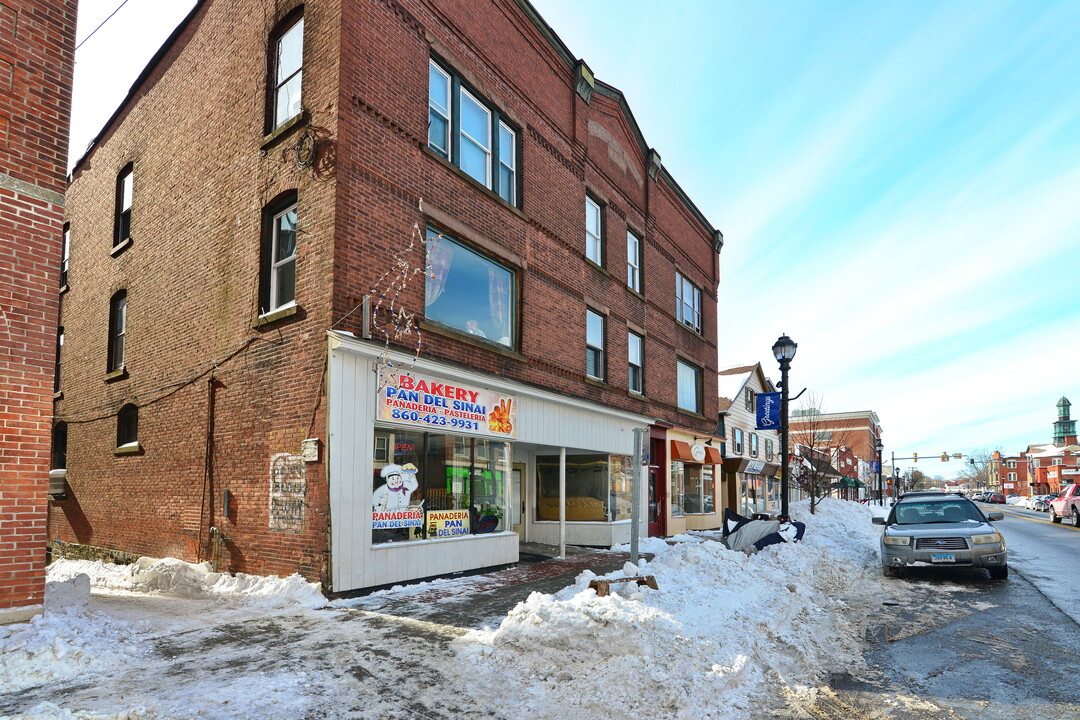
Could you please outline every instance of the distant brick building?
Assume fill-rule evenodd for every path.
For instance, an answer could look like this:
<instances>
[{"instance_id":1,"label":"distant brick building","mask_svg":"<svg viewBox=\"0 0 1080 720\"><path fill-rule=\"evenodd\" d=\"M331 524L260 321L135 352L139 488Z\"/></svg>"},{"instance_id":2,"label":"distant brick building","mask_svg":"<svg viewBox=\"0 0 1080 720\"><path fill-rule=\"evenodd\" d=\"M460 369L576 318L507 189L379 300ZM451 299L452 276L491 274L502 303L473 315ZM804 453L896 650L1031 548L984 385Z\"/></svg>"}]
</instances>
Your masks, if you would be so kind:
<instances>
[{"instance_id":1,"label":"distant brick building","mask_svg":"<svg viewBox=\"0 0 1080 720\"><path fill-rule=\"evenodd\" d=\"M0 623L22 620L42 610L46 555L46 524L50 462L50 435L57 342L58 279L61 269L64 203L77 0L5 0L0 3L0 241L4 249L0 286L0 533Z\"/></svg>"},{"instance_id":2,"label":"distant brick building","mask_svg":"<svg viewBox=\"0 0 1080 720\"><path fill-rule=\"evenodd\" d=\"M857 482L844 484L850 489L854 486L865 486L867 495L875 496L878 491L885 493L889 491L887 480L883 478L878 486L878 473L874 472L873 463L878 461L877 444L882 436L882 429L878 417L874 411L824 413L812 408L793 412L789 420L791 442L826 454L833 467L844 478ZM846 493L852 497L856 493Z\"/></svg>"},{"instance_id":3,"label":"distant brick building","mask_svg":"<svg viewBox=\"0 0 1080 720\"><path fill-rule=\"evenodd\" d=\"M988 467L990 485L1004 494L1029 495L1056 494L1066 486L1080 481L1080 447L1077 443L1075 421L1070 418L1071 402L1064 396L1056 403L1057 419L1053 424L1053 443L1031 445L1016 455L1006 455L998 451L993 451Z\"/></svg>"},{"instance_id":4,"label":"distant brick building","mask_svg":"<svg viewBox=\"0 0 1080 720\"><path fill-rule=\"evenodd\" d=\"M641 530L670 534L684 531L688 469L720 462L704 448L716 424L717 287L722 239L647 146L621 92L597 80L524 0L280 1L271 14L256 0L202 0L163 46L75 170L69 194L71 265L61 313L65 338L57 429L67 439L67 495L50 509L54 551L120 558L145 555L212 561L225 570L281 574L299 572L337 592L517 561L519 540L604 545L629 541L636 437L651 464L639 500L650 512Z\"/></svg>"}]
</instances>

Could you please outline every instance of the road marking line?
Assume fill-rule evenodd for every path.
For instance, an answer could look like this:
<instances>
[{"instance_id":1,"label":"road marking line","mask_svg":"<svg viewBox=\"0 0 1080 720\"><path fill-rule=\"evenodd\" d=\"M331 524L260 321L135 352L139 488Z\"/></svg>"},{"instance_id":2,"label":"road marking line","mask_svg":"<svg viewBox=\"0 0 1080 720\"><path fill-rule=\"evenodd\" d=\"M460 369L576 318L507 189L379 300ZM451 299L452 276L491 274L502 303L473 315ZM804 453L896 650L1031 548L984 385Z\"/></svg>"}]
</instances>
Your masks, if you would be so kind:
<instances>
[{"instance_id":1,"label":"road marking line","mask_svg":"<svg viewBox=\"0 0 1080 720\"><path fill-rule=\"evenodd\" d=\"M1080 529L1072 525L1066 525L1064 522L1060 523L1052 523L1048 516L1046 519L1039 517L1033 517L1021 514L1014 511L1006 512L1003 508L1000 512L1010 516L1044 524L1055 525L1076 531L1080 531Z\"/></svg>"}]
</instances>

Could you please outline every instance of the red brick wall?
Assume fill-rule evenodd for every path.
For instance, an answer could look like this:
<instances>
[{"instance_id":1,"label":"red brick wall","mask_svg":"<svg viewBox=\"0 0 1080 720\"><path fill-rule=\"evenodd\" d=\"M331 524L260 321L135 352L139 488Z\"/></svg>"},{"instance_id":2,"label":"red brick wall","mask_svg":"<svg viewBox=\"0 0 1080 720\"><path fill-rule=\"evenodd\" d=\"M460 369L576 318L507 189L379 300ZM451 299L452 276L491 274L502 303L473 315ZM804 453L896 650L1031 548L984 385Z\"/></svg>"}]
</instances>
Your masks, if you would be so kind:
<instances>
[{"instance_id":1,"label":"red brick wall","mask_svg":"<svg viewBox=\"0 0 1080 720\"><path fill-rule=\"evenodd\" d=\"M67 202L71 233L70 290L64 297L65 356L58 416L69 422L68 500L54 503L49 520L51 539L155 557L171 556L190 561L209 558L211 525L228 535L221 569L267 574L302 573L317 580L325 565L327 505L324 459L307 465L306 527L300 532L269 529L268 495L270 458L277 453L299 454L304 437L326 438L321 383L329 322L336 176L332 163L337 109L338 1L306 1L303 101L309 120L263 148L267 36L297 2L280 2L275 13L261 0L219 0L203 4L144 84L138 96L75 171ZM286 189L298 195L297 313L256 329L262 208ZM109 299L119 289L127 290L126 378L105 382ZM114 255L112 242L117 172L133 164L132 245ZM138 405L140 454L116 455L116 413L126 402ZM318 131L322 160L313 168L298 167L294 148L307 126ZM229 517L222 513L222 491L232 494Z\"/></svg>"},{"instance_id":2,"label":"red brick wall","mask_svg":"<svg viewBox=\"0 0 1080 720\"><path fill-rule=\"evenodd\" d=\"M266 38L275 17L259 23L265 3L254 0L207 1L114 126L79 167L69 194L72 256L62 321L66 331L62 415L69 423L69 500L54 504L51 538L146 555L206 558L209 525L223 527L230 538L227 570L263 573L300 572L317 579L326 557L327 493L323 462L308 465L308 525L303 533L272 531L266 527L270 455L298 451L305 435L327 439L323 379L327 328L360 331L361 313L350 314L409 241L414 226L436 223L518 271L520 351L504 352L456 333L423 325L423 354L707 432L716 423L716 260L711 235L665 182L648 180L644 157L616 101L597 92L588 105L575 93L572 69L512 0L425 3L382 0L354 3L321 0L305 2L304 104L324 141L316 169L298 169L290 154L296 135L261 151ZM523 207L513 209L427 149L427 61L432 50L520 128ZM260 208L288 187L299 193L298 303L303 312L256 332L249 327L256 313ZM105 382L108 298L120 288L128 292L127 378ZM608 313L608 384L585 382L585 305ZM133 244L115 257L111 251L116 174L130 162L134 168ZM599 270L584 260L584 198L587 189L607 201L607 268ZM702 287L706 300L704 331L699 337L674 319L674 273L677 266ZM691 357L704 369L704 414L698 417L676 411L675 352ZM626 323L646 331L646 400L627 395ZM626 224L646 234L644 298L625 288ZM115 456L115 412L128 401L139 405L141 454ZM415 281L400 301L423 317L423 284ZM223 488L234 494L235 512L222 518L219 501ZM219 380L211 419L208 377ZM278 18L294 5L279 2Z\"/></svg>"},{"instance_id":3,"label":"red brick wall","mask_svg":"<svg viewBox=\"0 0 1080 720\"><path fill-rule=\"evenodd\" d=\"M339 216L345 242L338 245L337 267L350 269L337 275L335 316L345 315L370 286L374 269L364 259L386 257L390 248L403 248L413 224L433 223L520 271L520 354L514 357L430 329L423 335L424 354L612 406L653 415L706 432L716 424L716 312L717 265L710 231L694 218L667 184L648 179L644 156L617 101L597 90L588 104L576 94L574 71L511 0L453 3L387 2L349 5L343 31ZM521 129L521 209L512 208L427 149L427 60L433 53ZM607 314L607 386L584 382L586 306ZM703 334L698 336L675 322L674 278L676 266L702 287L706 300ZM704 417L698 418L676 411L676 352L704 367ZM605 267L599 270L584 259L584 206L586 191L604 202ZM627 395L627 323L646 333L646 401ZM644 298L626 289L626 227L645 234ZM423 315L422 284L404 299L409 308ZM357 331L360 320L342 326Z\"/></svg>"},{"instance_id":4,"label":"red brick wall","mask_svg":"<svg viewBox=\"0 0 1080 720\"><path fill-rule=\"evenodd\" d=\"M0 264L0 476L0 617L15 609L36 606L43 602L46 549L46 517L57 313L58 278L74 46L76 1L6 0L0 7L0 247L5 248Z\"/></svg>"}]
</instances>

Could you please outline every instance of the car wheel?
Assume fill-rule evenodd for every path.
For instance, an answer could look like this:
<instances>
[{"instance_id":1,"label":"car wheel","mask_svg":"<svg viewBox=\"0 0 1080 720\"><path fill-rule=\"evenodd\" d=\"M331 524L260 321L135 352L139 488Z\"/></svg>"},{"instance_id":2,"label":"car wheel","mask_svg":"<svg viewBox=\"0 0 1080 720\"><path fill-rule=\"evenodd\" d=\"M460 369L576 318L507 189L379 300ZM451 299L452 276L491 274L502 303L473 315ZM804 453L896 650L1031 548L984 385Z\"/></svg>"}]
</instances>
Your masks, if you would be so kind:
<instances>
[{"instance_id":1,"label":"car wheel","mask_svg":"<svg viewBox=\"0 0 1080 720\"><path fill-rule=\"evenodd\" d=\"M1008 578L1008 565L1002 565L1004 566L988 568L990 579L997 580L1004 580Z\"/></svg>"},{"instance_id":2,"label":"car wheel","mask_svg":"<svg viewBox=\"0 0 1080 720\"><path fill-rule=\"evenodd\" d=\"M1050 514L1051 512L1051 522L1056 524L1061 522L1061 517L1057 515L1055 510L1051 508Z\"/></svg>"},{"instance_id":3,"label":"car wheel","mask_svg":"<svg viewBox=\"0 0 1080 720\"><path fill-rule=\"evenodd\" d=\"M1074 527L1080 528L1080 508L1074 507L1072 517Z\"/></svg>"}]
</instances>

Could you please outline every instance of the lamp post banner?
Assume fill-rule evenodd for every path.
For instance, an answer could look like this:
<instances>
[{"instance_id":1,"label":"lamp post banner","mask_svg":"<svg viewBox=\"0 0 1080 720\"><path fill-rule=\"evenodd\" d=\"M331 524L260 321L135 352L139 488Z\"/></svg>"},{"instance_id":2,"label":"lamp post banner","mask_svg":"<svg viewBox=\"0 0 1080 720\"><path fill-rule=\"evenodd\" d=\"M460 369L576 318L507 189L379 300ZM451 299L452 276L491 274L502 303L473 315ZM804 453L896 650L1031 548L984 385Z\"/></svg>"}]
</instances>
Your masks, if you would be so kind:
<instances>
[{"instance_id":1,"label":"lamp post banner","mask_svg":"<svg viewBox=\"0 0 1080 720\"><path fill-rule=\"evenodd\" d=\"M770 393L758 393L756 397L756 419L757 425L756 429L763 430L774 430L780 428L781 420L781 392L772 392Z\"/></svg>"}]
</instances>

